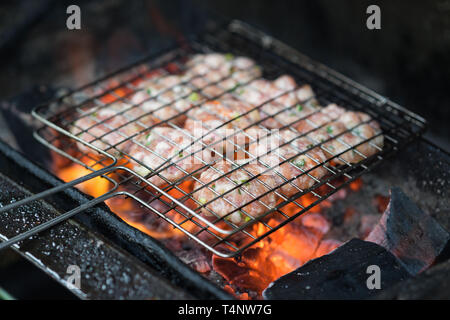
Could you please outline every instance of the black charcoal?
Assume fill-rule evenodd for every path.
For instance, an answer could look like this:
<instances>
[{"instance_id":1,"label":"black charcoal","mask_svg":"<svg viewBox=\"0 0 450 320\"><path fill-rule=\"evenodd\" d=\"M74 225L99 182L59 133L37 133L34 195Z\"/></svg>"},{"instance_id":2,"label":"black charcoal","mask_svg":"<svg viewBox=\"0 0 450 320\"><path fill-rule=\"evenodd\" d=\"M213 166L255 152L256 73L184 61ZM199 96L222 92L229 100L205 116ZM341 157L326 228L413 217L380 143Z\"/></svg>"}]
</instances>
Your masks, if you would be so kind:
<instances>
[{"instance_id":1,"label":"black charcoal","mask_svg":"<svg viewBox=\"0 0 450 320\"><path fill-rule=\"evenodd\" d=\"M393 285L405 279L409 276L407 271L400 265L395 257L384 248L374 243L357 239L353 239L343 245L329 254L310 261L303 266L271 283L263 293L264 299L365 299L380 293L380 291ZM368 272L368 268L373 265L378 266L380 271L380 289L369 289L367 284L369 277L374 276L374 271Z\"/></svg>"},{"instance_id":2,"label":"black charcoal","mask_svg":"<svg viewBox=\"0 0 450 320\"><path fill-rule=\"evenodd\" d=\"M396 256L400 263L410 274L415 275L425 270L434 262L436 258L444 249L450 238L449 233L433 218L424 212L402 192L401 188L392 188L390 202L379 222L365 240L379 244Z\"/></svg>"}]
</instances>

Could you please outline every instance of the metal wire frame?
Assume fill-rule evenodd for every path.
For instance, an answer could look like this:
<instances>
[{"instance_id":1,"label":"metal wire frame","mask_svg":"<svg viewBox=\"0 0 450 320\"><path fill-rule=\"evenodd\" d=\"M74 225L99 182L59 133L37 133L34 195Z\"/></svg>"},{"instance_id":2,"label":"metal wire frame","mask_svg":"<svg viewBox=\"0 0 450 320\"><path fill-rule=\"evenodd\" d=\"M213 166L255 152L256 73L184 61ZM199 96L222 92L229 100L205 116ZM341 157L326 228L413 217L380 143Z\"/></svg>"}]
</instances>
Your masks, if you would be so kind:
<instances>
[{"instance_id":1,"label":"metal wire frame","mask_svg":"<svg viewBox=\"0 0 450 320\"><path fill-rule=\"evenodd\" d=\"M195 191L205 187L214 192L211 187L215 181L204 183L198 179L197 174L202 169L213 168L210 163L203 162L203 166L195 172L187 172L178 165L183 159L196 154L189 154L179 159L165 159L160 168L148 168L150 172L145 178L156 175L163 179L162 172L172 165L186 174L177 181L167 181L167 186L157 187L125 167L132 162L146 166L119 147L125 141L131 141L152 154L156 153L138 141L139 135L149 131L141 121L147 114L132 119L130 114L138 105L130 103L129 98L140 89L136 84L146 79L149 70L158 70L158 77L168 76L171 72L160 68L169 64L179 71L183 71L185 57L192 52L176 48L79 89L61 98L54 104L47 104L36 109L34 115L48 125L34 135L40 141L61 154L93 171L96 164L111 168L117 165L117 158L110 155L113 151L122 152L128 162L114 170L115 177L105 176L121 186L132 184L138 187L136 191L119 193L129 196L196 241L218 255L225 257L235 256L308 210L380 163L389 155L395 153L403 145L422 132L426 122L418 116L306 57L283 44L238 21L234 21L217 33L207 33L203 38L190 42L194 52L230 52L254 58L265 69L265 76L275 76L285 72L294 76L299 83L308 83L312 85L319 101L323 105L334 102L347 108L367 113L381 125L385 142L385 147L373 156L366 156L355 148L365 143L378 147L372 142L377 136L365 139L357 145L347 145L348 149L336 154L324 145L334 138L345 144L340 136L346 133L354 133L353 128L321 142L311 140L312 146L306 150L295 150L299 153L289 158L281 158L280 166L303 153L317 164L313 167L302 172L317 183L303 191L292 182L298 177L289 179L281 176L283 184L289 184L299 191L294 195L287 198L278 188L274 190L269 187L267 193L258 196L250 195L253 201L265 206L267 210L264 215L256 219L243 209L250 203L239 205L230 203L234 208L233 212L240 211L250 220L241 227L218 215L207 207L214 199L206 203L198 203L192 196ZM108 133L94 138L108 146L103 149L95 147L92 141L84 141L66 130L78 119L92 116L100 109L107 108L118 101L126 103L130 108L118 111L117 115L124 116L131 123L141 124L145 129L128 136L116 128L110 127L111 132L118 132L125 138L112 146L103 139ZM235 148L248 156L248 163L236 163L231 159L224 157L211 145L205 145L199 138L192 137L195 143L200 143L203 147L194 153L208 150L235 166L222 179L237 170L244 170L250 177L247 182L256 181L263 184L258 175L252 175L246 168L246 164L257 160L269 170L271 169L260 157L256 158L241 146L232 142ZM69 151L75 148L73 141L87 145L105 157L101 158ZM164 203L169 210L163 212L156 210L143 200L144 193ZM310 157L308 152L317 147L333 155L324 162ZM231 124L236 130L232 135L223 137L228 144L237 133L245 134L245 128L236 127L235 119L224 119L222 126ZM275 207L270 207L260 200L269 192L274 192L281 199ZM364 159L355 165L346 161L341 156L349 150L357 153ZM197 181L202 187L192 191L183 190L180 185L187 180ZM317 200L306 207L301 204L297 198L307 193L312 194ZM282 128L298 133L295 139L302 137L312 139L308 133L299 134L295 129L295 123L304 119L299 119L294 123L282 124ZM160 122L189 136L188 132L171 121L181 114ZM324 167L330 174L320 179L315 178L310 172L319 167ZM262 121L295 107L295 104L251 124L265 130ZM293 202L300 209L296 214L288 215L283 210L283 206ZM262 235L255 235L250 228L255 224L262 224L268 231ZM227 93L237 99L241 98L231 89L224 89L219 96L206 98L216 100ZM183 84L203 96L203 89L192 86L191 79L186 79ZM215 218L211 221L207 220L198 212L202 209L209 211ZM269 225L264 217L277 215L277 226ZM183 204L189 199L197 202L198 208L192 209ZM177 222L166 214L170 211L175 212L183 219ZM184 195L176 200L169 195L173 189ZM329 162L333 159L339 159L345 165L335 167ZM315 131L328 124L317 125L306 119ZM220 87L223 78L206 84ZM101 99L108 95L114 98L115 102L105 102ZM244 116L255 110L261 110L261 104L239 116ZM84 158L89 156L95 164L86 165ZM236 185L228 193L239 188L243 185L230 180ZM327 186L329 191L323 193L318 190L322 186ZM203 232L207 232L209 241L199 236ZM159 109L170 107L171 103L161 104ZM213 128L203 136L217 132L217 128ZM95 125L107 125L106 118ZM279 147L290 145L291 141L285 141ZM199 102L193 108L201 108L203 103ZM235 240L238 234L246 240ZM188 222L195 225L195 229L188 227ZM111 79L115 79L117 84L111 86ZM255 143L254 138L247 134L248 139ZM71 139L63 140L61 134ZM119 89L126 93L117 94ZM190 117L189 113L183 112L186 117ZM359 123L357 127L367 123ZM84 132L91 130L84 128Z\"/></svg>"}]
</instances>

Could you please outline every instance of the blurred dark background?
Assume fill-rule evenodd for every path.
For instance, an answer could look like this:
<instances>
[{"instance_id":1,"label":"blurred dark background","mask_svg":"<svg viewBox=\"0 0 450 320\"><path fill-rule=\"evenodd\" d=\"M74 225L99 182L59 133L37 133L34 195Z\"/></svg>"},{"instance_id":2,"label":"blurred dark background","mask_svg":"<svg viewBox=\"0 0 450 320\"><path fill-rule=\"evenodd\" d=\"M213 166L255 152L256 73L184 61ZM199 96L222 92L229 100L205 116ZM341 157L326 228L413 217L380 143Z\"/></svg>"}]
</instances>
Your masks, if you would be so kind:
<instances>
[{"instance_id":1,"label":"blurred dark background","mask_svg":"<svg viewBox=\"0 0 450 320\"><path fill-rule=\"evenodd\" d=\"M448 123L450 112L449 102L450 66L450 0L418 1L369 1L357 0L335 1L328 0L300 1L260 1L152 0L66 1L2 0L0 7L0 100L4 101L43 85L58 87L76 87L168 45L173 41L183 41L184 36L201 31L208 24L221 18L240 19L254 25L314 58L425 117L431 123L427 135L434 141L448 150L450 129ZM66 7L71 4L78 4L81 8L82 30L72 32L66 28ZM371 4L378 4L381 9L382 29L371 31L366 28L366 7ZM0 137L15 145L15 138L0 130ZM10 105L2 102L0 106L3 113L9 112ZM8 126L11 121L0 118L0 128ZM34 106L23 104L22 109L26 111Z\"/></svg>"}]
</instances>

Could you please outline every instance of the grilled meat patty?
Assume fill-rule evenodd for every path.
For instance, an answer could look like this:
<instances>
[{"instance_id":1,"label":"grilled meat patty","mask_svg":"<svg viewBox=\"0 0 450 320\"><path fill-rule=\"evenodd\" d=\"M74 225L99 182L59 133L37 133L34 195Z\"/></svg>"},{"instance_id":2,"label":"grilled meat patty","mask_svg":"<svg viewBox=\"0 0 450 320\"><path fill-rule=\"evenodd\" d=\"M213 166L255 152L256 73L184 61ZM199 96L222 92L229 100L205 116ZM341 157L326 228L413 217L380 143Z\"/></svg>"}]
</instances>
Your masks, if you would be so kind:
<instances>
[{"instance_id":1,"label":"grilled meat patty","mask_svg":"<svg viewBox=\"0 0 450 320\"><path fill-rule=\"evenodd\" d=\"M223 161L216 164L202 173L198 182L195 183L194 190L198 190L193 195L196 200L202 205L206 205L202 210L203 215L211 217L215 215L218 217L225 217L225 219L237 225L241 225L264 214L269 209L276 205L277 198L275 194L272 190L277 186L277 182L275 178L272 174L263 174L266 168L256 164L250 164L232 172L233 166L229 161ZM212 182L208 187L203 185Z\"/></svg>"}]
</instances>

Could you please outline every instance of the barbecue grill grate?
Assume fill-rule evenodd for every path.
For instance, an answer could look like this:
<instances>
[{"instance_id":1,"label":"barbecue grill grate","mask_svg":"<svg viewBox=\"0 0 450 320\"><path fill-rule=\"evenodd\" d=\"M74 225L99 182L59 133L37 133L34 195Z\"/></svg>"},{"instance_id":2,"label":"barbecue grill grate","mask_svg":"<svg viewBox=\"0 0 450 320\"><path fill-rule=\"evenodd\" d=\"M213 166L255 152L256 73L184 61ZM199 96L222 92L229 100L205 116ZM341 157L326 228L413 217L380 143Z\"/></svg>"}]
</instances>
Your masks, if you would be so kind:
<instances>
[{"instance_id":1,"label":"barbecue grill grate","mask_svg":"<svg viewBox=\"0 0 450 320\"><path fill-rule=\"evenodd\" d=\"M318 63L311 60L286 45L239 21L233 21L224 27L191 41L188 48L176 47L131 66L70 93L54 102L37 107L33 114L46 125L36 132L35 137L51 149L94 172L93 176L100 175L111 182L111 189L97 201L116 196L131 197L140 203L144 210L149 210L216 254L225 257L236 256L244 250L299 216L372 168L424 131L425 127L424 119ZM138 83L150 77L163 77L172 73L182 71L187 57L196 52L228 52L253 58L263 69L265 78L273 78L285 73L292 75L298 83L311 85L321 105L336 103L349 109L366 113L380 124L385 141L383 150L372 143L376 136L362 142L378 148L379 152L369 157L349 145L346 151L336 154L328 149L328 153L334 154L332 158L339 158L345 165L333 166L328 158L325 162L316 161L318 166L325 167L329 174L319 180L310 174L314 168L302 172L317 182L310 188L298 191L294 196L287 197L279 190L270 189L265 194L252 199L267 207L267 213L255 219L243 209L249 203L234 208L247 216L245 225L239 226L211 211L215 219L207 219L200 215L201 208L206 208L207 204L196 201L193 197L193 191L182 187L186 181L199 181L197 174L185 172L185 176L174 183L165 179L161 172L169 166L175 166L180 170L184 170L176 164L189 154L177 159L168 159L157 169L147 168L151 172L144 177L129 169L132 162L146 165L123 150L121 146L124 141L131 141L150 152L156 153L136 140L138 136L151 130L140 122L145 115L136 118L131 116L133 110L139 106L129 100L132 94L139 90ZM103 139L106 134L93 137L95 141L85 141L67 130L79 119L85 117L95 117L95 113L118 101L126 102L130 108L116 112L129 120L129 124L141 124L145 129L129 136L120 131L124 139L113 146ZM364 159L360 163L350 164L340 156L351 149ZM275 207L269 207L260 199L270 192L276 192L280 200ZM155 175L168 182L164 186L158 187L144 179ZM246 165L229 158L223 159L233 164L233 170L246 170ZM80 152L75 143L81 143L101 154ZM246 149L232 142L237 150L246 154L247 163L255 159ZM162 120L157 125L165 124L178 130L183 130L172 121L174 117ZM207 100L217 98L227 93L239 98L235 91L231 89ZM299 199L307 193L313 200L306 204ZM317 147L326 148L323 143L314 142L310 150ZM207 184L202 183L201 188L210 188L217 179ZM158 201L165 209L155 209L153 202ZM285 129L296 131L292 123L284 125ZM98 140L102 141L105 149L92 144ZM218 153L209 145L203 145L203 149ZM190 88L205 97L205 92L194 87ZM262 128L261 120L250 125ZM206 85L219 85L224 78ZM202 108L202 102L198 101L193 108ZM296 207L295 211L285 209L287 205ZM203 162L202 170L212 165ZM295 179L283 179L286 185ZM259 175L249 174L252 179L258 179ZM173 101L160 107L173 106ZM98 124L109 126L105 122L98 120ZM307 150L298 150L300 154L306 154ZM227 143L234 139L225 136ZM281 159L285 163L293 158ZM111 132L119 132L111 126ZM253 109L261 109L261 104ZM241 186L236 184L235 189Z\"/></svg>"}]
</instances>

